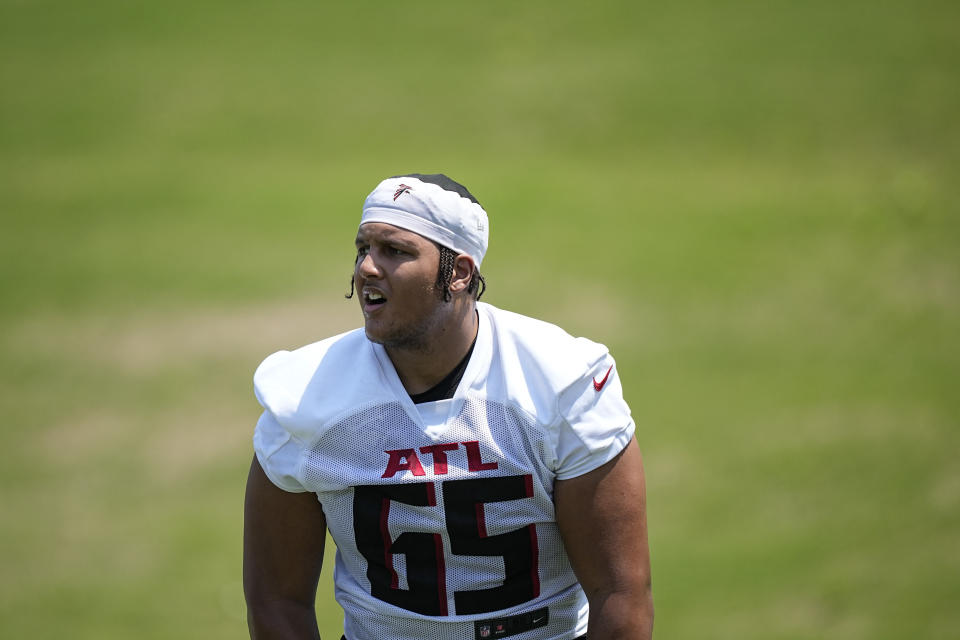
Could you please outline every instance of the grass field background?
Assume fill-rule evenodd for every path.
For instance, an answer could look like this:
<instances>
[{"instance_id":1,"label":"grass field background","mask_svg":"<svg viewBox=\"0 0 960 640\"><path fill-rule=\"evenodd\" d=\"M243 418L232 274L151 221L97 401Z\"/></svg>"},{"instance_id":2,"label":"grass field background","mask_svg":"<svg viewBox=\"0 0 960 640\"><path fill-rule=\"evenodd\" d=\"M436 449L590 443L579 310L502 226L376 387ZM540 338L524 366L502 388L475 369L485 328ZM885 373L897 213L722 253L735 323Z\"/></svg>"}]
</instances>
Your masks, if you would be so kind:
<instances>
[{"instance_id":1,"label":"grass field background","mask_svg":"<svg viewBox=\"0 0 960 640\"><path fill-rule=\"evenodd\" d=\"M410 171L447 173L467 185L491 214L492 243L484 265L491 303L555 322L609 345L617 358L647 467L657 637L674 639L955 638L960 636L960 251L960 130L960 9L952 2L536 2L453 3L159 2L0 1L0 406L0 638L238 638L246 634L240 572L243 489L258 409L251 391L251 372L265 355L359 325L355 302L344 300L362 198L382 177ZM326 574L318 604L324 638L339 638L340 619Z\"/></svg>"}]
</instances>

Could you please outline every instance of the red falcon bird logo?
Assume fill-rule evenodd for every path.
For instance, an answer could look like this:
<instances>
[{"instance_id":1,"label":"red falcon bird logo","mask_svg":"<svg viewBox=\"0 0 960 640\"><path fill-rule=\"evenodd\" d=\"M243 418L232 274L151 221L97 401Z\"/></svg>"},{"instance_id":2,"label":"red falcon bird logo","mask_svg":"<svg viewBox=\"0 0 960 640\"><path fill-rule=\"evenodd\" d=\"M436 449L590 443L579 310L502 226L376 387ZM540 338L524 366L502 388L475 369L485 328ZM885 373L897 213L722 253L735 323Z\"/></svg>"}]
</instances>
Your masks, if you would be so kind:
<instances>
[{"instance_id":1,"label":"red falcon bird logo","mask_svg":"<svg viewBox=\"0 0 960 640\"><path fill-rule=\"evenodd\" d=\"M411 187L404 184L400 184L398 189L394 192L393 200L396 201L399 197L405 193L409 192L413 189Z\"/></svg>"}]
</instances>

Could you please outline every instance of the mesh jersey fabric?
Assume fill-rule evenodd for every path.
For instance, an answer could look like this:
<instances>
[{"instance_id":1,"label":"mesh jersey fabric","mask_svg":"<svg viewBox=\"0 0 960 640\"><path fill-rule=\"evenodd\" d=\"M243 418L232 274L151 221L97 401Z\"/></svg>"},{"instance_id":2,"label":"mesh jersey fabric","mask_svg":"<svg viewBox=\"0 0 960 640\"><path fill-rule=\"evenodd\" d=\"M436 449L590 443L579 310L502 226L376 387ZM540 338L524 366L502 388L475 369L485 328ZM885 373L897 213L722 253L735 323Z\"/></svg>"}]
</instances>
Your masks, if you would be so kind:
<instances>
[{"instance_id":1,"label":"mesh jersey fabric","mask_svg":"<svg viewBox=\"0 0 960 640\"><path fill-rule=\"evenodd\" d=\"M474 352L453 399L413 405L382 346L369 342L361 329L267 358L254 376L256 395L265 409L254 433L256 455L268 477L283 490L317 493L336 547L335 596L344 610L346 637L373 640L403 639L473 640L477 622L548 608L548 624L513 636L520 640L571 639L586 632L587 602L570 566L556 526L552 499L554 481L584 474L615 457L632 440L634 428L612 357L604 346L563 332L560 328L478 302L480 325Z\"/></svg>"}]
</instances>

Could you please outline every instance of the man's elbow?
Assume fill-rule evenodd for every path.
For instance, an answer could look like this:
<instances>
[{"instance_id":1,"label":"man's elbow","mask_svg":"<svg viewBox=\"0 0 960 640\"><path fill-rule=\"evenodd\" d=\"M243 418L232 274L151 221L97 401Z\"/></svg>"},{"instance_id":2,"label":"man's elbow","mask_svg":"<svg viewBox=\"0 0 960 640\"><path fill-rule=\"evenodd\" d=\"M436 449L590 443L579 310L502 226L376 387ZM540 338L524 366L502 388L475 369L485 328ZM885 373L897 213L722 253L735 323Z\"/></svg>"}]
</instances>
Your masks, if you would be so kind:
<instances>
[{"instance_id":1,"label":"man's elbow","mask_svg":"<svg viewBox=\"0 0 960 640\"><path fill-rule=\"evenodd\" d=\"M641 599L641 615L643 622L643 629L646 634L643 638L652 638L655 611L654 606L652 590L648 584L644 594Z\"/></svg>"},{"instance_id":2,"label":"man's elbow","mask_svg":"<svg viewBox=\"0 0 960 640\"><path fill-rule=\"evenodd\" d=\"M250 638L254 640L308 639L319 638L319 634L314 606L303 602L283 599L260 597L248 592L246 596L247 606L247 621Z\"/></svg>"},{"instance_id":3,"label":"man's elbow","mask_svg":"<svg viewBox=\"0 0 960 640\"><path fill-rule=\"evenodd\" d=\"M600 638L628 638L632 640L649 640L652 636L654 611L652 591L648 580L627 586L605 589L600 588L587 593L590 610L589 636Z\"/></svg>"}]
</instances>

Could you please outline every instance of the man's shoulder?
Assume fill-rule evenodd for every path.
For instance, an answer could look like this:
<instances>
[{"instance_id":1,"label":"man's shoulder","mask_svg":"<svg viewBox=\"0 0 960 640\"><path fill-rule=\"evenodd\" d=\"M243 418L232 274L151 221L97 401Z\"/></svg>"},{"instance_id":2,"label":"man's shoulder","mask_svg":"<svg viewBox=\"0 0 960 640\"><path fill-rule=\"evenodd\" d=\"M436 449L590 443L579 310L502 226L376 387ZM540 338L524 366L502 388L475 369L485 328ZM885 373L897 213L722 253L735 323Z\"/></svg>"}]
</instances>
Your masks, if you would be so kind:
<instances>
[{"instance_id":1,"label":"man's shoulder","mask_svg":"<svg viewBox=\"0 0 960 640\"><path fill-rule=\"evenodd\" d=\"M369 379L369 369L377 369L376 357L362 329L357 329L288 351L279 351L267 357L257 369L254 375L254 390L260 404L282 422L286 419L297 419L315 412L317 403L321 401L332 408L335 399L345 397L341 389L345 382L359 377Z\"/></svg>"},{"instance_id":2,"label":"man's shoulder","mask_svg":"<svg viewBox=\"0 0 960 640\"><path fill-rule=\"evenodd\" d=\"M607 346L582 337L575 337L559 326L549 322L484 304L482 308L490 316L502 358L507 366L512 366L528 375L533 371L537 371L547 378L555 389L564 388L583 376L608 356Z\"/></svg>"},{"instance_id":3,"label":"man's shoulder","mask_svg":"<svg viewBox=\"0 0 960 640\"><path fill-rule=\"evenodd\" d=\"M290 378L296 378L303 375L311 375L326 360L345 356L354 357L363 349L366 339L362 329L356 329L290 350L280 350L266 357L258 367L254 375L255 386L260 382L281 378L291 382Z\"/></svg>"}]
</instances>

